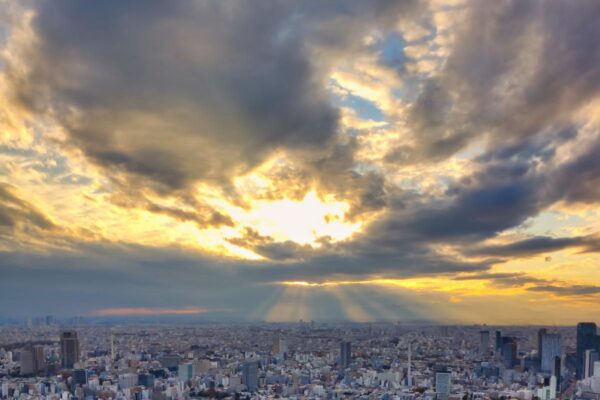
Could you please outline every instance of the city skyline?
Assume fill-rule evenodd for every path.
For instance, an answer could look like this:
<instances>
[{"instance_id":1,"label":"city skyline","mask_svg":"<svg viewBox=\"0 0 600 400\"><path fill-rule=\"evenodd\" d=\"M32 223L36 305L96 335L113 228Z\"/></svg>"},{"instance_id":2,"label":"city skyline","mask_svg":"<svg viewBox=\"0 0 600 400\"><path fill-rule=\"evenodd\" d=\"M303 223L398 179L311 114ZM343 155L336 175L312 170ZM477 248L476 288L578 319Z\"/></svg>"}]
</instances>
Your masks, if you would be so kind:
<instances>
[{"instance_id":1,"label":"city skyline","mask_svg":"<svg viewBox=\"0 0 600 400\"><path fill-rule=\"evenodd\" d=\"M23 1L0 1L0 316L82 316L92 318L165 317L236 321L425 321L438 324L571 325L584 321L600 323L600 47L600 2L436 0L299 2L268 0L249 5L239 1ZM547 353L545 369L552 368L555 354ZM547 335L548 346L558 347L558 338Z\"/></svg>"}]
</instances>

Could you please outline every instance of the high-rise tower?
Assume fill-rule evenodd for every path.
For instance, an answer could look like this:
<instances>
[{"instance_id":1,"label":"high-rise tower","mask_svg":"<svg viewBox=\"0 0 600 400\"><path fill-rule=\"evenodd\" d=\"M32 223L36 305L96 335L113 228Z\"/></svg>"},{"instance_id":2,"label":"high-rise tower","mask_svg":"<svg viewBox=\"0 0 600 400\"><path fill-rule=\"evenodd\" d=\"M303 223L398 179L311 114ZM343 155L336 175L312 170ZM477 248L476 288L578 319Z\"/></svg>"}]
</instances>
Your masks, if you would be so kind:
<instances>
[{"instance_id":1,"label":"high-rise tower","mask_svg":"<svg viewBox=\"0 0 600 400\"><path fill-rule=\"evenodd\" d=\"M79 342L77 332L72 330L62 331L60 335L61 355L61 367L68 369L73 369L75 364L79 361L80 352L79 346Z\"/></svg>"}]
</instances>

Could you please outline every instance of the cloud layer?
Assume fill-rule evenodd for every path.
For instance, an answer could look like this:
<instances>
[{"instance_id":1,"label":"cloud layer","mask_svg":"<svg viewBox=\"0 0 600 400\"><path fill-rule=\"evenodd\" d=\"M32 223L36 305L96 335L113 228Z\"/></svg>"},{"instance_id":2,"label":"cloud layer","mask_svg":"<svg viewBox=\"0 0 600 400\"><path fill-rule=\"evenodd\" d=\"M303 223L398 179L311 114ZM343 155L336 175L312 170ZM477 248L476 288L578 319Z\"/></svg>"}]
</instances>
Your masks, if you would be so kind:
<instances>
[{"instance_id":1,"label":"cloud layer","mask_svg":"<svg viewBox=\"0 0 600 400\"><path fill-rule=\"evenodd\" d=\"M465 320L484 298L496 302L508 293L526 300L540 295L549 302L597 300L600 207L600 49L599 2L511 1L339 1L311 3L272 0L251 5L236 0L181 3L155 1L106 1L94 3L62 0L19 5L1 1L0 124L0 270L5 277L0 291L27 294L49 303L51 295L42 284L74 277L73 287L64 287L56 303L67 304L82 287L88 296L64 312L110 314L212 310L227 297L227 313L241 319L250 303L263 304L253 318L300 318L323 306L321 317L341 314L350 319L394 318L394 308L405 318L441 319L427 298L446 304L454 321ZM0 306L1 311L36 312L16 293L13 301ZM398 305L413 295L414 299L401 309ZM539 313L551 306L539 303Z\"/></svg>"}]
</instances>

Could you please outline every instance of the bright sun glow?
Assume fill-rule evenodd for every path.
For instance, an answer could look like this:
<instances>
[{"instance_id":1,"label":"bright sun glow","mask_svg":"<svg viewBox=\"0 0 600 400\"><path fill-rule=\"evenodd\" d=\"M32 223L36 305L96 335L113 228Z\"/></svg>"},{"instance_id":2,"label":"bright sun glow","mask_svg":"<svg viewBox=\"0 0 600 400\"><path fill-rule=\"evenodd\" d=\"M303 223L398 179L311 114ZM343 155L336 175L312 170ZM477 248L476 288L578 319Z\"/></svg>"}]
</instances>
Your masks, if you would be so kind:
<instances>
[{"instance_id":1,"label":"bright sun glow","mask_svg":"<svg viewBox=\"0 0 600 400\"><path fill-rule=\"evenodd\" d=\"M349 223L344 220L344 214L349 209L346 203L332 200L326 201L321 200L314 192L310 192L300 201L284 199L271 202L261 201L254 203L252 209L246 212L240 209L232 210L231 214L244 226L250 227L265 236L269 236L278 241L292 240L297 243L317 246L318 238L327 237L334 241L344 240L361 228L361 223Z\"/></svg>"}]
</instances>

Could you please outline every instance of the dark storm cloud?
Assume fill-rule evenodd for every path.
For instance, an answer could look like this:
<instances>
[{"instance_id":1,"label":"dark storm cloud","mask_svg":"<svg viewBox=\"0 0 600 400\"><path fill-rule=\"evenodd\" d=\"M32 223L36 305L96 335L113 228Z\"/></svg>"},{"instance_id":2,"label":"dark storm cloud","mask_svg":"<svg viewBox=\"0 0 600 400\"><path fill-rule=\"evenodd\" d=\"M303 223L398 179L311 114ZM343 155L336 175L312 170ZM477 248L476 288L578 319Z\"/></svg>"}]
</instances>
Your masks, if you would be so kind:
<instances>
[{"instance_id":1,"label":"dark storm cloud","mask_svg":"<svg viewBox=\"0 0 600 400\"><path fill-rule=\"evenodd\" d=\"M52 230L58 228L52 220L27 201L23 199L16 194L16 188L5 183L0 182L0 228L6 228L10 230L17 228L36 228L44 230Z\"/></svg>"},{"instance_id":2,"label":"dark storm cloud","mask_svg":"<svg viewBox=\"0 0 600 400\"><path fill-rule=\"evenodd\" d=\"M571 120L573 113L591 100L597 98L600 90L600 50L596 44L596 38L600 36L600 4L593 0L574 2L548 1L513 1L491 2L475 0L466 5L466 20L454 26L456 38L442 72L430 78L426 83L411 112L410 120L417 144L414 148L400 147L391 151L387 160L394 162L418 162L443 159L464 148L473 139L484 136L489 138L491 144L506 143L536 134L555 124Z\"/></svg>"}]
</instances>

